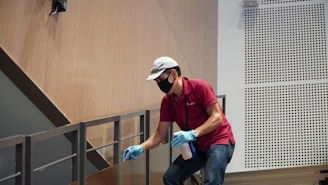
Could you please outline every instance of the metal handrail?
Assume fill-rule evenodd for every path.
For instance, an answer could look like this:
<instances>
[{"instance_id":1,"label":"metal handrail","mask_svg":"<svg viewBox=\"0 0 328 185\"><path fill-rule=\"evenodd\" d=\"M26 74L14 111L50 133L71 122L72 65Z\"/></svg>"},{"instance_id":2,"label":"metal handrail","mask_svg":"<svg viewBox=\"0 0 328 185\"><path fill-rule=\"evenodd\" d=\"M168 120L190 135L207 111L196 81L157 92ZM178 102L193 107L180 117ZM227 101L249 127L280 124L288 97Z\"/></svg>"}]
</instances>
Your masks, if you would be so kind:
<instances>
[{"instance_id":1,"label":"metal handrail","mask_svg":"<svg viewBox=\"0 0 328 185\"><path fill-rule=\"evenodd\" d=\"M86 153L113 145L114 147L114 164L118 165L119 169L121 169L120 153L121 146L121 142L137 137L140 137L140 142L145 141L150 135L150 115L159 112L160 108L154 108L154 109L139 111L90 121L67 125L53 129L29 135L21 135L9 137L4 139L0 139L0 148L3 148L12 146L16 146L16 169L15 173L0 179L0 182L15 178L16 184L25 185L33 185L33 173L41 171L47 168L70 159L72 159L73 167L72 180L77 182L80 185L85 185L86 183L85 167ZM34 149L37 142L57 136L65 135L68 134L72 134L72 143L73 149L72 154L38 167L34 168ZM86 146L87 128L90 127L104 124L113 123L114 125L114 141L103 145L87 149ZM139 117L140 132L125 138L121 138L121 129L120 124L121 120L128 119L128 118ZM145 171L146 175L146 185L149 185L149 151L146 151L146 158L145 163L146 167ZM225 95L221 95L216 98L223 98L222 112L225 112ZM171 141L172 133L172 124L168 134L167 142ZM118 183L121 184L121 172L119 171ZM172 161L172 151L170 146L170 161Z\"/></svg>"},{"instance_id":2,"label":"metal handrail","mask_svg":"<svg viewBox=\"0 0 328 185\"><path fill-rule=\"evenodd\" d=\"M111 122L114 124L114 142L111 144L114 145L114 165L118 165L119 169L121 169L121 163L120 156L121 144L122 142L136 137L140 137L140 142L143 142L146 138L146 125L145 127L147 115L146 117L147 112L146 110L142 110L142 111L133 112L109 118L105 118L97 120L86 122L85 123L85 129L84 138L88 137L87 136L87 127L89 127L104 124ZM120 121L126 119L133 118L135 117L139 117L140 130L139 133L138 133L126 138L122 138L121 135L121 126ZM119 171L118 174L118 183L121 184L121 171ZM91 149L97 149L97 150L108 146L107 144ZM145 178L148 178L148 173L147 175Z\"/></svg>"},{"instance_id":3,"label":"metal handrail","mask_svg":"<svg viewBox=\"0 0 328 185\"><path fill-rule=\"evenodd\" d=\"M9 175L1 178L0 181L0 183L14 178L17 183L20 184L24 185L25 165L24 155L25 149L25 135L14 135L16 136L7 137L9 138L0 139L0 149L3 148L14 146L15 146L16 160L15 169L15 173Z\"/></svg>"},{"instance_id":4,"label":"metal handrail","mask_svg":"<svg viewBox=\"0 0 328 185\"><path fill-rule=\"evenodd\" d=\"M69 133L73 133L74 136L72 145L77 145L79 140L79 135L78 133L81 127L77 124L69 124L71 125L67 125L50 130L41 132L26 136L26 174L25 181L26 185L33 185L34 183L34 173L37 172L41 171L49 167L70 159L77 161L77 159L76 159L79 154L76 150L70 155L64 157L52 162L48 163L36 168L34 168L34 152L35 146L37 142L51 138ZM73 179L76 179L78 170L77 171L78 167L76 162L74 166L73 164L73 171L75 171L75 174L73 174Z\"/></svg>"},{"instance_id":5,"label":"metal handrail","mask_svg":"<svg viewBox=\"0 0 328 185\"><path fill-rule=\"evenodd\" d=\"M9 180L13 178L15 178L21 175L23 173L19 172L16 172L18 173L15 173L11 175L9 175L0 179L0 182L3 182Z\"/></svg>"},{"instance_id":6,"label":"metal handrail","mask_svg":"<svg viewBox=\"0 0 328 185\"><path fill-rule=\"evenodd\" d=\"M57 160L46 164L37 168L33 169L33 172L36 172L45 170L47 168L57 164L65 161L72 158L77 156L77 153L74 153L74 154L66 156L66 157L61 158Z\"/></svg>"}]
</instances>

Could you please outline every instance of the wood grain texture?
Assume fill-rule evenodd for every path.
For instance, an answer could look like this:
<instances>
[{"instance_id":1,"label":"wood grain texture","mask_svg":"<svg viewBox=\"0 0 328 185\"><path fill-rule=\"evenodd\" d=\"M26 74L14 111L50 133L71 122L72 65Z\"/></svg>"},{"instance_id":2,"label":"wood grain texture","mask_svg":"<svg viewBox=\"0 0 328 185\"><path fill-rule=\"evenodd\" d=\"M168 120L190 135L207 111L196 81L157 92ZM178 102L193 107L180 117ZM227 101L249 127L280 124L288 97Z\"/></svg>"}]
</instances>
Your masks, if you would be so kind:
<instances>
[{"instance_id":1,"label":"wood grain texture","mask_svg":"<svg viewBox=\"0 0 328 185\"><path fill-rule=\"evenodd\" d=\"M47 0L14 1L8 0L1 0L0 5L0 43L9 53L17 64L71 122L85 121L151 107L158 106L162 95L155 84L151 82L144 83L154 59L165 54L174 57L180 64L185 75L191 78L202 78L208 80L216 90L217 26L217 0L185 0L181 1L169 0L100 0L96 2L72 1L67 1L67 11L53 16L48 15L51 9L51 1Z\"/></svg>"}]
</instances>

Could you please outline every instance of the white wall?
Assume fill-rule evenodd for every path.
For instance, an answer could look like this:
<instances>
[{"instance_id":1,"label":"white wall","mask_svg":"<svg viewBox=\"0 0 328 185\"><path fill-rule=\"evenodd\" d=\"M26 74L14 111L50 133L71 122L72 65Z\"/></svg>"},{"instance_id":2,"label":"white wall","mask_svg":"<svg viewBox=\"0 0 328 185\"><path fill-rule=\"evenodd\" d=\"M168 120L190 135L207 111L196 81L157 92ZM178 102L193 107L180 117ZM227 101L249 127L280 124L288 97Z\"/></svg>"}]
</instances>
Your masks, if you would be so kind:
<instances>
[{"instance_id":1,"label":"white wall","mask_svg":"<svg viewBox=\"0 0 328 185\"><path fill-rule=\"evenodd\" d=\"M219 9L218 14L219 18L218 39L218 81L217 90L218 94L226 94L226 115L232 125L232 127L236 141L236 145L233 158L227 169L228 172L233 171L244 170L243 163L244 165L244 144L243 140L244 136L244 111L243 107L244 87L239 83L243 81L243 75L244 67L242 62L244 58L244 46L243 42L244 38L243 19L243 11L242 2L237 0L219 0ZM232 85L237 84L239 85Z\"/></svg>"},{"instance_id":2,"label":"white wall","mask_svg":"<svg viewBox=\"0 0 328 185\"><path fill-rule=\"evenodd\" d=\"M226 172L254 171L254 170L325 164L328 162L327 136L328 126L328 91L327 40L328 36L327 19L320 19L328 16L328 2L324 0L310 0L306 1L288 0L271 1L267 0L259 0L259 7L253 8L244 8L242 0L219 0L218 47L218 94L226 94L226 115L232 125L237 144L233 158Z\"/></svg>"}]
</instances>

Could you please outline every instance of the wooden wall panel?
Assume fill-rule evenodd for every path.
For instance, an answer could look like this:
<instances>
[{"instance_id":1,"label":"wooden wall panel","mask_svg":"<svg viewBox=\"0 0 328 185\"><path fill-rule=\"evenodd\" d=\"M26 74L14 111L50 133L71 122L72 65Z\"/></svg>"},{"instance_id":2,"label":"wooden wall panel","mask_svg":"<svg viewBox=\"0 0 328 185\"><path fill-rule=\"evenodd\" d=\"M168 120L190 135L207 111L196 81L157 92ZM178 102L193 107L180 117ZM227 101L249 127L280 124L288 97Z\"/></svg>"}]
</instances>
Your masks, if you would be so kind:
<instances>
[{"instance_id":1,"label":"wooden wall panel","mask_svg":"<svg viewBox=\"0 0 328 185\"><path fill-rule=\"evenodd\" d=\"M191 78L203 78L211 82L216 90L217 0L184 0L180 1L170 0L100 0L96 1L68 0L67 5L67 11L53 16L48 15L51 9L51 0L14 0L0 0L0 44L13 58L17 64L46 95L71 122L83 121L151 107L158 106L162 95L155 84L151 82L144 83L154 59L162 55L169 55L175 58L182 66L183 74Z\"/></svg>"}]
</instances>

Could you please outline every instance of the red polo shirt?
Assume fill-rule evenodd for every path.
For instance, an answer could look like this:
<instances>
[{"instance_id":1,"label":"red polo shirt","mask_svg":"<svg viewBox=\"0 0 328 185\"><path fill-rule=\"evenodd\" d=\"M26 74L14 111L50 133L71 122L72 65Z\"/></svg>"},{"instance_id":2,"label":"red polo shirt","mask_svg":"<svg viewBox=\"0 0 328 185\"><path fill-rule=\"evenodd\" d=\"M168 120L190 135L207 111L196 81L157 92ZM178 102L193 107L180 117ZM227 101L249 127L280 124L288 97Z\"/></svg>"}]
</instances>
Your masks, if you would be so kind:
<instances>
[{"instance_id":1,"label":"red polo shirt","mask_svg":"<svg viewBox=\"0 0 328 185\"><path fill-rule=\"evenodd\" d=\"M217 98L211 86L206 81L202 80L194 79L190 80L183 76L183 88L182 93L178 101L175 101L174 95L165 95L162 100L161 104L160 113L160 121L167 122L171 122L175 121L177 123L181 130L188 130L195 129L202 124L207 120L209 116L207 115L206 108L211 105L217 103ZM202 151L206 151L209 146L219 144L228 144L230 140L231 144L235 144L235 142L230 123L222 113L222 123L213 131L207 134L197 138L195 142L196 147ZM188 125L186 125L185 102L185 97L187 97Z\"/></svg>"}]
</instances>

